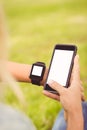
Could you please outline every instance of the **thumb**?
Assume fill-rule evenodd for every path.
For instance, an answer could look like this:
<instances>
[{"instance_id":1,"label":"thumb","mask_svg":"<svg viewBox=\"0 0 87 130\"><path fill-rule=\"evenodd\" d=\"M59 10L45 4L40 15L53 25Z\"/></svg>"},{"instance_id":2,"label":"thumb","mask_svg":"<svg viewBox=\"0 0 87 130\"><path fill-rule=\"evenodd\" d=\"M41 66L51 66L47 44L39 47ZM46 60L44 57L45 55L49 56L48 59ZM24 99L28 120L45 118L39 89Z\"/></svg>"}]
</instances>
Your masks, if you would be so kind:
<instances>
[{"instance_id":1,"label":"thumb","mask_svg":"<svg viewBox=\"0 0 87 130\"><path fill-rule=\"evenodd\" d=\"M48 80L48 84L52 89L56 90L61 96L61 92L62 94L65 90L66 89L55 81L51 80L49 82Z\"/></svg>"}]
</instances>

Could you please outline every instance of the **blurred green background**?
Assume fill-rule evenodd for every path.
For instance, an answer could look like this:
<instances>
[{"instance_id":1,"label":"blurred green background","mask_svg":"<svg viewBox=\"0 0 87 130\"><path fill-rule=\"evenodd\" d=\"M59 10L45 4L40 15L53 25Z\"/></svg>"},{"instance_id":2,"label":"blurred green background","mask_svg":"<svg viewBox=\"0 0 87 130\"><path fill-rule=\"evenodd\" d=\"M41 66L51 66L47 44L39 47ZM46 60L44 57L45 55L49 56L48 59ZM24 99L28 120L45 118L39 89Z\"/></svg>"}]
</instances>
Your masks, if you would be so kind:
<instances>
[{"instance_id":1,"label":"blurred green background","mask_svg":"<svg viewBox=\"0 0 87 130\"><path fill-rule=\"evenodd\" d=\"M65 44L73 43L77 45L78 49L78 53L80 57L80 61L81 77L85 90L85 95L87 98L87 43L87 0L3 0L3 4L5 12L7 18L7 22L9 30L10 37L10 41L9 45L10 49L10 55L9 60L10 60L22 63L31 64L36 61L41 61L45 62L48 67L51 57L54 45L58 43L67 43ZM61 107L60 103L57 102L44 96L42 93L43 88L42 87L38 87L27 83L20 83L22 89L24 94L27 101L28 106L25 111L25 113L29 116L30 116L37 128L37 130L51 130L54 121ZM7 102L20 109L21 109L21 107L16 98L13 94L9 92L7 99Z\"/></svg>"}]
</instances>

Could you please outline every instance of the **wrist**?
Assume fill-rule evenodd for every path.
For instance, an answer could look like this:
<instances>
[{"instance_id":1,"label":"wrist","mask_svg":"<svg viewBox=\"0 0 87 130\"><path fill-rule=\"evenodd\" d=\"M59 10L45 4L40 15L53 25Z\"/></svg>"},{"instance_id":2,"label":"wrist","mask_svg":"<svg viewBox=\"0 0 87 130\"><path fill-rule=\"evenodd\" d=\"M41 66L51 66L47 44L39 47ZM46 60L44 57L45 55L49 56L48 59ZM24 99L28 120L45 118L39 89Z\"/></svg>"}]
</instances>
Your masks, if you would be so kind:
<instances>
[{"instance_id":1,"label":"wrist","mask_svg":"<svg viewBox=\"0 0 87 130\"><path fill-rule=\"evenodd\" d=\"M67 113L67 119L68 129L70 129L72 125L72 129L76 129L75 130L79 129L80 130L80 129L83 130L83 125L84 127L83 123L84 125L83 121L84 122L83 118L82 107L83 106L79 106L77 109L75 106L75 109L73 109ZM75 126L75 124L76 124L76 125Z\"/></svg>"},{"instance_id":2,"label":"wrist","mask_svg":"<svg viewBox=\"0 0 87 130\"><path fill-rule=\"evenodd\" d=\"M45 84L48 72L48 68L46 68L45 71L42 81L40 83L43 87L44 85Z\"/></svg>"}]
</instances>

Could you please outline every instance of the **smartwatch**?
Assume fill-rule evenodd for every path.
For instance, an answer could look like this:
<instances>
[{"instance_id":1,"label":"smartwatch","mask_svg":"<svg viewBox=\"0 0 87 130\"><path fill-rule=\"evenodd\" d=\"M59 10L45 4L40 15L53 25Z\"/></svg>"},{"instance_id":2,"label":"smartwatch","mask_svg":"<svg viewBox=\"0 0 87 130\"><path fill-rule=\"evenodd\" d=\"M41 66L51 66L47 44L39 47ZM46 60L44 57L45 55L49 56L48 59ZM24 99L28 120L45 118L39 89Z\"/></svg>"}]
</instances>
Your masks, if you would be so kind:
<instances>
[{"instance_id":1,"label":"smartwatch","mask_svg":"<svg viewBox=\"0 0 87 130\"><path fill-rule=\"evenodd\" d=\"M33 64L32 65L32 66L29 78L31 79L32 84L39 85L40 87L40 82L42 81L45 71L46 68L45 63L41 62L37 62Z\"/></svg>"}]
</instances>

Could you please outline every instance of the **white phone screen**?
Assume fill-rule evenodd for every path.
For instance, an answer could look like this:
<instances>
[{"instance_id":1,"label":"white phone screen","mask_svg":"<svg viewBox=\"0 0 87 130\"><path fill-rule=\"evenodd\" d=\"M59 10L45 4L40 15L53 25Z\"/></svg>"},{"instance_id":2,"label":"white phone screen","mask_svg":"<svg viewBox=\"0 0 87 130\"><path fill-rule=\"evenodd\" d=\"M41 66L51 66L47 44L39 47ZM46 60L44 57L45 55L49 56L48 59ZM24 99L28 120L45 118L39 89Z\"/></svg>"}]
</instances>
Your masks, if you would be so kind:
<instances>
[{"instance_id":1,"label":"white phone screen","mask_svg":"<svg viewBox=\"0 0 87 130\"><path fill-rule=\"evenodd\" d=\"M55 49L54 55L52 61L50 68L50 70L48 75L47 84L49 80L53 80L57 82L63 86L66 86L66 84L68 76L71 63L74 51L70 50L61 50Z\"/></svg>"}]
</instances>

